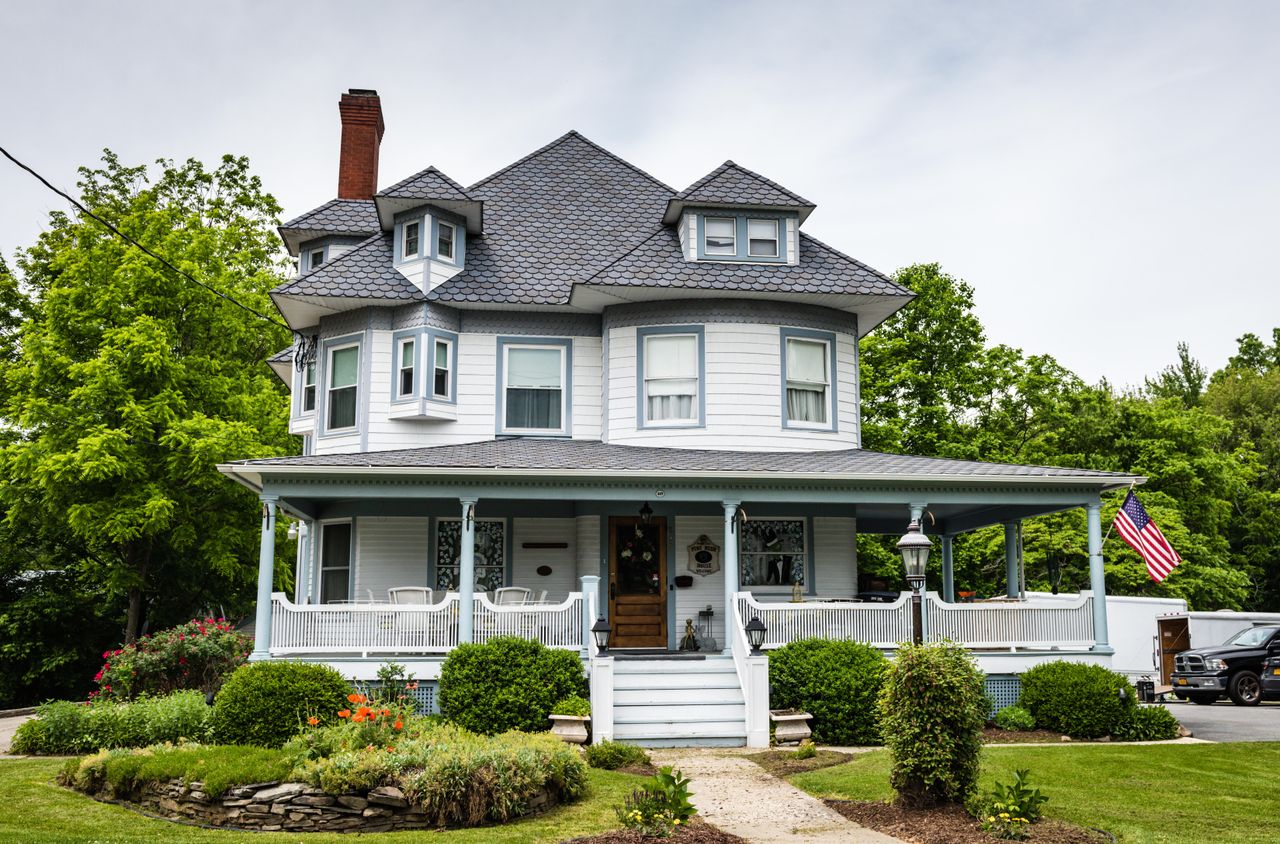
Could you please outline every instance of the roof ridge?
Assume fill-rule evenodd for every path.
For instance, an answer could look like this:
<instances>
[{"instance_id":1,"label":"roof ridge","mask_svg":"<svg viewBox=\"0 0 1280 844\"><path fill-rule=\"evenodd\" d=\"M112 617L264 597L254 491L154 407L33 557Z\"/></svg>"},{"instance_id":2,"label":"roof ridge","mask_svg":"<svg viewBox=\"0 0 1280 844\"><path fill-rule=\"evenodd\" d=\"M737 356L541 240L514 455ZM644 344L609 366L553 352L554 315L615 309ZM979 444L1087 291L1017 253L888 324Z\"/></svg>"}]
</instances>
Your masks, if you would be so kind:
<instances>
[{"instance_id":1,"label":"roof ridge","mask_svg":"<svg viewBox=\"0 0 1280 844\"><path fill-rule=\"evenodd\" d=\"M816 208L816 204L806 199L788 188L749 168L743 166L729 159L713 171L679 193L676 198L681 199L686 197L695 191L711 184L733 170L739 171L781 192L795 200L798 204Z\"/></svg>"},{"instance_id":2,"label":"roof ridge","mask_svg":"<svg viewBox=\"0 0 1280 844\"><path fill-rule=\"evenodd\" d=\"M673 193L674 189L632 163L587 138L575 129L572 129L552 141L465 188L464 192L469 192L547 152L572 138L579 139L598 151L617 161L660 187Z\"/></svg>"},{"instance_id":3,"label":"roof ridge","mask_svg":"<svg viewBox=\"0 0 1280 844\"><path fill-rule=\"evenodd\" d=\"M912 297L917 296L912 291L895 281L892 277L877 269L863 262L803 231L797 231L800 239L807 240L827 251L854 264L859 267L878 276L885 281L901 290Z\"/></svg>"},{"instance_id":4,"label":"roof ridge","mask_svg":"<svg viewBox=\"0 0 1280 844\"><path fill-rule=\"evenodd\" d=\"M391 192L410 184L429 174L433 174L439 177L447 184L465 196L468 196L465 188L433 164L378 192L375 196L388 196Z\"/></svg>"},{"instance_id":5,"label":"roof ridge","mask_svg":"<svg viewBox=\"0 0 1280 844\"><path fill-rule=\"evenodd\" d=\"M629 248L625 248L615 257L611 259L598 270L580 281L575 281L570 286L569 295L571 299L573 286L578 284L587 283L608 270L621 261L634 253L654 238L663 233L668 228L664 225L658 225L651 233L641 239L634 245Z\"/></svg>"}]
</instances>

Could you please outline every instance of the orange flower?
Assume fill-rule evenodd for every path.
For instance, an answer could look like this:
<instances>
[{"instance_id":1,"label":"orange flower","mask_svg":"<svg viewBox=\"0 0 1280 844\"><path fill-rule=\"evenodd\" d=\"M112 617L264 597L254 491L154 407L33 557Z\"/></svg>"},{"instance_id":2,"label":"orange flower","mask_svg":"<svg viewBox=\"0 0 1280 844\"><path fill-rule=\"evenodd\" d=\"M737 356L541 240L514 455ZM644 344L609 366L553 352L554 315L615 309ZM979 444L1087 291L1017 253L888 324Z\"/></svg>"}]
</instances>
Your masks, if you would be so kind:
<instances>
[{"instance_id":1,"label":"orange flower","mask_svg":"<svg viewBox=\"0 0 1280 844\"><path fill-rule=\"evenodd\" d=\"M394 729L398 731L403 729L403 722L400 720L396 720L393 725Z\"/></svg>"},{"instance_id":2,"label":"orange flower","mask_svg":"<svg viewBox=\"0 0 1280 844\"><path fill-rule=\"evenodd\" d=\"M315 726L319 724L319 720L317 716L312 716L308 718L307 723L312 726Z\"/></svg>"},{"instance_id":3,"label":"orange flower","mask_svg":"<svg viewBox=\"0 0 1280 844\"><path fill-rule=\"evenodd\" d=\"M348 709L342 709L337 714L339 718L345 719L351 717L351 711Z\"/></svg>"},{"instance_id":4,"label":"orange flower","mask_svg":"<svg viewBox=\"0 0 1280 844\"><path fill-rule=\"evenodd\" d=\"M348 702L355 704L364 703L368 700L364 695L353 693L347 696Z\"/></svg>"},{"instance_id":5,"label":"orange flower","mask_svg":"<svg viewBox=\"0 0 1280 844\"><path fill-rule=\"evenodd\" d=\"M364 719L370 718L373 714L373 710L366 706L361 706L357 711L357 715Z\"/></svg>"},{"instance_id":6,"label":"orange flower","mask_svg":"<svg viewBox=\"0 0 1280 844\"><path fill-rule=\"evenodd\" d=\"M381 715L384 717L389 717L391 714L391 710L386 708L385 708L381 711Z\"/></svg>"},{"instance_id":7,"label":"orange flower","mask_svg":"<svg viewBox=\"0 0 1280 844\"><path fill-rule=\"evenodd\" d=\"M365 715L357 714L352 717L352 722L359 723L365 721Z\"/></svg>"},{"instance_id":8,"label":"orange flower","mask_svg":"<svg viewBox=\"0 0 1280 844\"><path fill-rule=\"evenodd\" d=\"M395 751L393 746L387 746L386 750L390 753Z\"/></svg>"}]
</instances>

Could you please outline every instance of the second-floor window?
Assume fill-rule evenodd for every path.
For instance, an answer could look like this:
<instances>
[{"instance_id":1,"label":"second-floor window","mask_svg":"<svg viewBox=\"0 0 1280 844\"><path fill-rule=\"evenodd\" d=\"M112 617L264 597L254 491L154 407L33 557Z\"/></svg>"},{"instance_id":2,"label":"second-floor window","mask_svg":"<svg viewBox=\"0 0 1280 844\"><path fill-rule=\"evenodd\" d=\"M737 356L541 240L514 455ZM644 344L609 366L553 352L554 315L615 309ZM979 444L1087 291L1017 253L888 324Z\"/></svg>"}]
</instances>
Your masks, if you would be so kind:
<instances>
[{"instance_id":1,"label":"second-floor window","mask_svg":"<svg viewBox=\"0 0 1280 844\"><path fill-rule=\"evenodd\" d=\"M301 412L306 413L314 412L316 403L316 364L312 362L306 364L302 374Z\"/></svg>"},{"instance_id":2,"label":"second-floor window","mask_svg":"<svg viewBox=\"0 0 1280 844\"><path fill-rule=\"evenodd\" d=\"M450 396L452 345L449 341L438 339L434 341L433 355L432 378L432 398L448 400Z\"/></svg>"},{"instance_id":3,"label":"second-floor window","mask_svg":"<svg viewBox=\"0 0 1280 844\"><path fill-rule=\"evenodd\" d=\"M531 431L545 433L561 432L564 428L565 406L565 347L559 346L509 344L504 347L503 421L506 432Z\"/></svg>"},{"instance_id":4,"label":"second-floor window","mask_svg":"<svg viewBox=\"0 0 1280 844\"><path fill-rule=\"evenodd\" d=\"M331 430L356 427L358 389L359 347L354 345L333 349L329 352L327 407L327 428Z\"/></svg>"},{"instance_id":5,"label":"second-floor window","mask_svg":"<svg viewBox=\"0 0 1280 844\"><path fill-rule=\"evenodd\" d=\"M414 393L416 344L413 339L403 339L398 345L397 386L396 397L400 398L411 397Z\"/></svg>"},{"instance_id":6,"label":"second-floor window","mask_svg":"<svg viewBox=\"0 0 1280 844\"><path fill-rule=\"evenodd\" d=\"M643 362L644 419L646 423L659 425L664 424L697 423L699 416L699 393L698 337L694 334L656 334L644 337Z\"/></svg>"},{"instance_id":7,"label":"second-floor window","mask_svg":"<svg viewBox=\"0 0 1280 844\"><path fill-rule=\"evenodd\" d=\"M444 222L438 222L437 229L437 257L444 260L452 261L454 258L456 230L453 224Z\"/></svg>"},{"instance_id":8,"label":"second-floor window","mask_svg":"<svg viewBox=\"0 0 1280 844\"><path fill-rule=\"evenodd\" d=\"M831 423L831 374L830 370L831 344L828 340L789 336L784 338L785 352L784 368L785 376L785 419L791 425L806 427L828 427Z\"/></svg>"}]
</instances>

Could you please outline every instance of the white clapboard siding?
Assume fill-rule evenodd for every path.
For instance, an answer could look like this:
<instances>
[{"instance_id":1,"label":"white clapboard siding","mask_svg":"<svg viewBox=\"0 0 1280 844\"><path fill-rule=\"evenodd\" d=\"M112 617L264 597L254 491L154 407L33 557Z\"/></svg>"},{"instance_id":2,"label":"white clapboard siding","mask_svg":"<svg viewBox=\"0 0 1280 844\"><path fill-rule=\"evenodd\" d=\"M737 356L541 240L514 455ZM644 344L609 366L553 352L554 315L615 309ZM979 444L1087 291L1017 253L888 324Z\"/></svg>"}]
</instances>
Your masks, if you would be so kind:
<instances>
[{"instance_id":1,"label":"white clapboard siding","mask_svg":"<svg viewBox=\"0 0 1280 844\"><path fill-rule=\"evenodd\" d=\"M815 571L813 586L819 598L851 598L857 593L856 519L852 517L814 517L813 522L813 535Z\"/></svg>"},{"instance_id":2,"label":"white clapboard siding","mask_svg":"<svg viewBox=\"0 0 1280 844\"><path fill-rule=\"evenodd\" d=\"M428 532L429 520L425 517L362 517L357 520L356 529L357 551L354 598L366 600L371 590L374 601L388 601L388 588L404 586L428 586Z\"/></svg>"},{"instance_id":3,"label":"white clapboard siding","mask_svg":"<svg viewBox=\"0 0 1280 844\"><path fill-rule=\"evenodd\" d=\"M706 413L704 428L636 429L638 386L636 382L637 330L633 326L609 329L608 402L609 440L615 443L727 449L777 451L851 448L857 442L856 365L853 335L837 334L837 432L784 429L782 425L782 374L779 325L710 323L705 325Z\"/></svg>"},{"instance_id":4,"label":"white clapboard siding","mask_svg":"<svg viewBox=\"0 0 1280 844\"><path fill-rule=\"evenodd\" d=\"M579 582L582 576L601 576L601 517L597 515L576 516L576 578L575 582Z\"/></svg>"},{"instance_id":5,"label":"white clapboard siding","mask_svg":"<svg viewBox=\"0 0 1280 844\"><path fill-rule=\"evenodd\" d=\"M686 627L686 619L692 619L696 628L698 624L698 612L711 605L715 613L713 624L714 635L722 649L727 644L724 635L724 570L703 577L688 571L688 547L704 534L719 546L723 541L724 519L713 516L676 516L675 521L675 549L673 558L668 561L668 583L677 575L691 574L694 584L687 588L676 588L672 590L676 605L674 626L676 643L682 638Z\"/></svg>"},{"instance_id":6,"label":"white clapboard siding","mask_svg":"<svg viewBox=\"0 0 1280 844\"><path fill-rule=\"evenodd\" d=\"M572 437L579 439L590 439L597 440L601 438L602 349L602 342L600 337L575 337L573 341L572 406Z\"/></svg>"},{"instance_id":7,"label":"white clapboard siding","mask_svg":"<svg viewBox=\"0 0 1280 844\"><path fill-rule=\"evenodd\" d=\"M548 590L547 600L562 601L572 592L578 591L575 582L576 569L575 550L576 527L574 518L514 518L512 527L514 543L512 585L531 589L535 595L542 590ZM525 549L523 543L560 543L567 543L566 549ZM551 574L545 577L536 573L537 568L544 565L551 568Z\"/></svg>"}]
</instances>

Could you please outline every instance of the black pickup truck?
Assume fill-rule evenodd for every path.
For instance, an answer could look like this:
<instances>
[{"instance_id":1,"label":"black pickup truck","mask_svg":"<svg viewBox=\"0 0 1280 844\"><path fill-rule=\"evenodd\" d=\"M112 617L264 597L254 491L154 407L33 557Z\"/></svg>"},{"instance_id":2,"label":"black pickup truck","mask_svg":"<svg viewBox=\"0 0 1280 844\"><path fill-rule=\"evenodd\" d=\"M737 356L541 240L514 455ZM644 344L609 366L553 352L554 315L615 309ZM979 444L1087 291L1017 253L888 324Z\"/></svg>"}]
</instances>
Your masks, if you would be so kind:
<instances>
[{"instance_id":1,"label":"black pickup truck","mask_svg":"<svg viewBox=\"0 0 1280 844\"><path fill-rule=\"evenodd\" d=\"M1261 681L1267 657L1280 657L1280 626L1257 626L1241 631L1221 646L1180 652L1175 657L1175 669L1171 677L1173 692L1177 698L1200 704L1211 704L1226 694L1238 706L1255 706L1265 698L1280 698L1280 685ZM1269 666L1266 671L1275 670Z\"/></svg>"}]
</instances>

